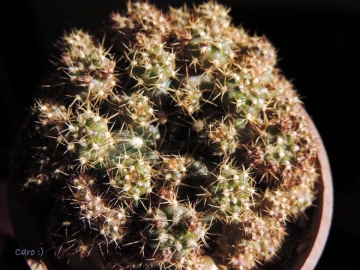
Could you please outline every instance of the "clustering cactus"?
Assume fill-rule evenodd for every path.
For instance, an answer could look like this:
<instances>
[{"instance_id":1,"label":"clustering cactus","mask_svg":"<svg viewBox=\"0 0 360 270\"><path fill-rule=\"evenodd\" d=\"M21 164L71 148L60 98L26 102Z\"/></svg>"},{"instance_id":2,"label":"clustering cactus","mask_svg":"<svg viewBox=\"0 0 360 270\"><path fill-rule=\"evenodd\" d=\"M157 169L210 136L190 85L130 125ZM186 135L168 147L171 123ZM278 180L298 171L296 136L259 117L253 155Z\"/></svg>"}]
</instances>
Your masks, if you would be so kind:
<instances>
[{"instance_id":1,"label":"clustering cactus","mask_svg":"<svg viewBox=\"0 0 360 270\"><path fill-rule=\"evenodd\" d=\"M61 56L58 62L58 70L47 87L42 90L32 109L32 116L27 133L28 164L23 189L37 191L40 199L49 204L43 226L47 244L58 258L69 262L76 257L84 258L101 253L102 269L209 269L210 263L223 269L252 269L256 264L272 261L287 234L286 222L292 222L311 205L315 196L314 184L317 179L315 163L317 146L302 112L301 103L292 86L276 68L276 51L264 37L251 37L242 28L234 26L225 7L214 2L205 3L190 10L186 7L169 9L165 14L149 3L128 2L126 14L112 13L103 43L81 30L74 30L63 37L60 42Z\"/></svg>"}]
</instances>

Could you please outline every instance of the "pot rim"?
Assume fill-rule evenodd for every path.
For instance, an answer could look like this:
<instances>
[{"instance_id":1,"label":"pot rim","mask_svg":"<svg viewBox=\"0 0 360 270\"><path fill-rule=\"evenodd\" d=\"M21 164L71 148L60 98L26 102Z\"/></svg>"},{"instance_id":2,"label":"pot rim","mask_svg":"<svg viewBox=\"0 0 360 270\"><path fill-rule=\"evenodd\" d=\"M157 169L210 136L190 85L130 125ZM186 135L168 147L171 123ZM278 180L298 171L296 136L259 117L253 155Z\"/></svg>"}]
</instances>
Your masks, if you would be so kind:
<instances>
[{"instance_id":1,"label":"pot rim","mask_svg":"<svg viewBox=\"0 0 360 270\"><path fill-rule=\"evenodd\" d=\"M317 209L319 217L317 221L313 223L311 229L315 235L313 237L315 238L313 243L310 248L310 253L306 254L308 256L298 262L303 264L299 265L293 269L297 269L306 270L315 268L320 258L325 247L330 230L333 212L333 185L330 165L327 153L319 132L310 116L304 108L303 112L309 120L309 126L315 137L319 143L318 151L317 153L319 165L319 170L321 173L321 182L318 186L320 187L318 194L319 201L318 202Z\"/></svg>"}]
</instances>

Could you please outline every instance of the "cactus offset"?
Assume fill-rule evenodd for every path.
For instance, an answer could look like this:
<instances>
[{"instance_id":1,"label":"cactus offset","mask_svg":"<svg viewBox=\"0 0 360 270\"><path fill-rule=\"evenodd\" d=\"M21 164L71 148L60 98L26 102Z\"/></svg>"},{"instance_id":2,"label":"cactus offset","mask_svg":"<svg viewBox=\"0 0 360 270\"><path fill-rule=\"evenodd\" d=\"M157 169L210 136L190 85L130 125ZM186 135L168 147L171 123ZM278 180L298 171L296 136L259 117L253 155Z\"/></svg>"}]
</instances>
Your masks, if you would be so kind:
<instances>
[{"instance_id":1,"label":"cactus offset","mask_svg":"<svg viewBox=\"0 0 360 270\"><path fill-rule=\"evenodd\" d=\"M163 13L149 3L129 2L127 14L112 13L104 42L100 43L91 35L81 30L74 30L63 37L60 43L61 53L57 71L50 86L40 92L32 109L33 124L29 125L26 145L29 150L26 181L22 185L23 189L36 191L40 199L50 203L45 222L47 243L59 259L70 261L76 257L85 258L93 255L96 249L101 250L103 266L108 269L205 269L211 263L227 269L252 269L256 264L271 261L278 252L286 235L286 223L295 221L314 201L317 176L315 164L317 147L302 111L301 103L291 85L276 67L276 49L263 37L254 37L232 24L228 9L214 2L205 3L190 10L185 7Z\"/></svg>"}]
</instances>

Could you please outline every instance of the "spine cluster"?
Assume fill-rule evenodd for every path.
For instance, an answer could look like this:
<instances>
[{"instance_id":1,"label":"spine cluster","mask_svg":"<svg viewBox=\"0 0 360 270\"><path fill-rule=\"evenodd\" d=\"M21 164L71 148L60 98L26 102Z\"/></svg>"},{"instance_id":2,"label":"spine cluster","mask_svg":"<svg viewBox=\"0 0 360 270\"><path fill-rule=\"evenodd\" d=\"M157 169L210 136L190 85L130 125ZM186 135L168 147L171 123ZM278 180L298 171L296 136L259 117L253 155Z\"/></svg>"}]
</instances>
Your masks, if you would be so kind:
<instances>
[{"instance_id":1,"label":"spine cluster","mask_svg":"<svg viewBox=\"0 0 360 270\"><path fill-rule=\"evenodd\" d=\"M46 236L57 257L70 261L77 256L83 258L101 254L104 268L111 269L205 269L210 262L227 269L252 269L259 263L271 261L279 250L286 235L286 223L293 221L311 205L314 199L314 184L317 178L316 167L316 143L310 132L297 95L292 86L276 67L276 53L272 45L263 37L250 36L243 29L232 24L228 9L214 2L205 3L191 10L186 7L169 9L166 14L147 2L129 2L127 13L111 13L105 43L100 43L92 36L81 30L74 30L63 37L60 43L61 55L52 87L42 90L32 109L34 122L29 129L28 144L31 150L27 179L23 188L36 190L44 200L52 201L58 207L53 211L49 210L45 224L50 224Z\"/></svg>"}]
</instances>

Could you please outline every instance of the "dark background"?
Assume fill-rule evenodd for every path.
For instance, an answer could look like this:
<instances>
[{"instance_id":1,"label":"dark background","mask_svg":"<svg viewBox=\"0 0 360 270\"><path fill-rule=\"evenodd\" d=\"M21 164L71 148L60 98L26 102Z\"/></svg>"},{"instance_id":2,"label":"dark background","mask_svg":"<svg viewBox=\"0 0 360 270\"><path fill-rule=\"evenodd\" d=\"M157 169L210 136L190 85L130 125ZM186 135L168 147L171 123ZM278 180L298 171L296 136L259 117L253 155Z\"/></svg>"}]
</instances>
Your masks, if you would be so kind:
<instances>
[{"instance_id":1,"label":"dark background","mask_svg":"<svg viewBox=\"0 0 360 270\"><path fill-rule=\"evenodd\" d=\"M265 34L278 50L279 66L287 77L292 80L321 135L329 156L333 177L335 201L333 221L327 245L316 269L331 269L340 263L341 269L354 269L360 266L358 255L360 239L360 209L358 199L360 195L360 130L358 129L360 113L360 48L358 38L360 31L360 1L249 1L222 1L232 8L231 14L235 24L241 24L252 33ZM0 115L1 119L0 130L0 179L6 182L9 157L17 131L26 113L26 108L32 104L31 96L40 84L40 79L47 76L52 67L49 60L58 53L53 45L64 31L75 27L87 30L94 29L109 17L110 11L124 9L126 1L102 0L64 0L58 1L36 0L12 0L0 9ZM167 1L152 1L160 7L167 7ZM9 254L13 254L15 249L13 242L9 241ZM173 6L180 6L183 1L170 1Z\"/></svg>"}]
</instances>

